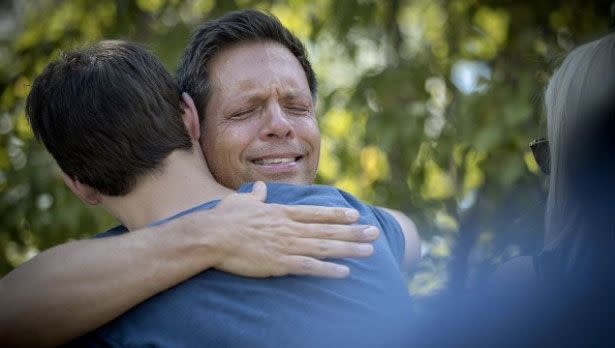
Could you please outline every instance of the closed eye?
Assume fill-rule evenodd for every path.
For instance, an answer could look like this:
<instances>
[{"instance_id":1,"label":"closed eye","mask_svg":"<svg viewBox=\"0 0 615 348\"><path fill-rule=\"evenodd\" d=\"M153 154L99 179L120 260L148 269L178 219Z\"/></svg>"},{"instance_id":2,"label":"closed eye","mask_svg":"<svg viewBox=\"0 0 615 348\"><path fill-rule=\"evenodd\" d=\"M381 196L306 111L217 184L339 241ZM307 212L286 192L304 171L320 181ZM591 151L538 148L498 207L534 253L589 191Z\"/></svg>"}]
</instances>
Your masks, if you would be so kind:
<instances>
[{"instance_id":1,"label":"closed eye","mask_svg":"<svg viewBox=\"0 0 615 348\"><path fill-rule=\"evenodd\" d=\"M231 119L240 119L248 117L255 109L256 108L249 108L251 109L247 109L230 114L228 118Z\"/></svg>"},{"instance_id":2,"label":"closed eye","mask_svg":"<svg viewBox=\"0 0 615 348\"><path fill-rule=\"evenodd\" d=\"M293 114L300 115L305 115L309 113L309 109L304 107L288 107L287 110Z\"/></svg>"}]
</instances>

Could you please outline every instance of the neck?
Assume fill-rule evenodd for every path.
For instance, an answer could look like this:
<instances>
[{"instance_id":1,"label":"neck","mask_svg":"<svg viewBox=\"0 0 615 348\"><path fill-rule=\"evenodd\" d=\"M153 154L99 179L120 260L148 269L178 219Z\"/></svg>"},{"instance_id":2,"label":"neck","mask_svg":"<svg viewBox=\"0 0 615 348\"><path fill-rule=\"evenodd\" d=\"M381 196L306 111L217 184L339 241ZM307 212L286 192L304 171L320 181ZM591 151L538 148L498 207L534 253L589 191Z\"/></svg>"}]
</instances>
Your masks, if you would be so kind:
<instances>
[{"instance_id":1,"label":"neck","mask_svg":"<svg viewBox=\"0 0 615 348\"><path fill-rule=\"evenodd\" d=\"M192 152L177 150L172 153L165 159L161 169L139 178L137 186L128 195L117 197L104 196L101 200L102 205L124 225L130 230L138 229L158 220L171 216L182 211L212 200L220 199L233 192L217 183L211 174L199 149L195 147Z\"/></svg>"}]
</instances>

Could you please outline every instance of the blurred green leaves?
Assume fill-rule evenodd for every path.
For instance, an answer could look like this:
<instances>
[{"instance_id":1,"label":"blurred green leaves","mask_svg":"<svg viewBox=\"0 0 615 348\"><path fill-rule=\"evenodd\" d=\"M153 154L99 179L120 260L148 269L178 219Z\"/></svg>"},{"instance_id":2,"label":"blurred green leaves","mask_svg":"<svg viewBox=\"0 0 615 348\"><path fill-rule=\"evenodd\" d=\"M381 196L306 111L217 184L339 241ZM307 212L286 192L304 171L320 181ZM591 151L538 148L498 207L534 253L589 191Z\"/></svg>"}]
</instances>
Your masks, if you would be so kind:
<instances>
[{"instance_id":1,"label":"blurred green leaves","mask_svg":"<svg viewBox=\"0 0 615 348\"><path fill-rule=\"evenodd\" d=\"M604 4L565 0L513 2L467 0L318 1L184 0L69 0L61 1L39 0L26 3L15 1L4 4L13 19L8 34L0 40L0 68L0 276L38 251L73 238L82 238L113 225L113 220L99 209L84 206L64 187L56 165L33 138L24 116L24 99L35 76L62 51L105 38L121 38L143 42L162 58L169 69L173 70L192 29L202 21L236 8L253 7L272 12L306 42L321 87L317 105L322 134L322 151L318 181L340 187L372 203L402 210L415 220L423 239L426 258L409 288L422 295L442 287L447 282L447 264L455 251L455 242L469 230L479 231L479 239L470 265L477 270L500 261L515 246L516 253L530 251L540 245L544 181L526 147L531 139L544 135L540 94L556 60L576 43L606 32L610 2ZM471 211L477 219L468 220Z\"/></svg>"}]
</instances>

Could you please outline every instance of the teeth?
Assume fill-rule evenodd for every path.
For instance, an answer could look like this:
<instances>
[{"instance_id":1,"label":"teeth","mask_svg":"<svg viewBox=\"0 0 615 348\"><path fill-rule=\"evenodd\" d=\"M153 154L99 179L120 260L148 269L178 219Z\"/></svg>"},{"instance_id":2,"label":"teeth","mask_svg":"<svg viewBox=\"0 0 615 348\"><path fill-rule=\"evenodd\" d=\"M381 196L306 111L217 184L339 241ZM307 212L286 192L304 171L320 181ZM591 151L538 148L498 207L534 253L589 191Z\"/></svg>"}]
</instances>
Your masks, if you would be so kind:
<instances>
[{"instance_id":1,"label":"teeth","mask_svg":"<svg viewBox=\"0 0 615 348\"><path fill-rule=\"evenodd\" d=\"M255 163L261 165L268 165L273 164L288 163L295 162L295 158L291 158L272 158L256 160Z\"/></svg>"}]
</instances>

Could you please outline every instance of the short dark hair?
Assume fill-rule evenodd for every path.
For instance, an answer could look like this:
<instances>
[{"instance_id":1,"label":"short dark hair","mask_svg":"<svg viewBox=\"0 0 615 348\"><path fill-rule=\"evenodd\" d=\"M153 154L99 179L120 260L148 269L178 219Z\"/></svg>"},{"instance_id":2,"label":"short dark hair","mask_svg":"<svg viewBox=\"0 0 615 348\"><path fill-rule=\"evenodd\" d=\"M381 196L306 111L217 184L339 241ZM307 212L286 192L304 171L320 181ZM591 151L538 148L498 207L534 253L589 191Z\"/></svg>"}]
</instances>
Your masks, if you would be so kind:
<instances>
[{"instance_id":1,"label":"short dark hair","mask_svg":"<svg viewBox=\"0 0 615 348\"><path fill-rule=\"evenodd\" d=\"M237 43L246 42L272 41L280 44L289 50L298 60L306 75L312 98L316 101L317 83L315 75L310 63L304 46L300 40L286 28L280 22L275 16L251 9L246 9L229 13L219 18L205 22L194 31L180 62L177 73L178 82L182 91L187 93L194 99L199 115L200 120L203 121L207 104L211 91L209 76L209 65L212 60L221 50Z\"/></svg>"},{"instance_id":2,"label":"short dark hair","mask_svg":"<svg viewBox=\"0 0 615 348\"><path fill-rule=\"evenodd\" d=\"M26 101L26 115L37 139L41 140L65 174L105 194L113 196L125 195L133 189L139 176L161 168L162 161L175 149L192 150L192 142L183 122L180 99L181 93L176 83L156 56L136 44L123 41L103 41L87 48L62 54L58 60L51 62L35 80Z\"/></svg>"}]
</instances>

